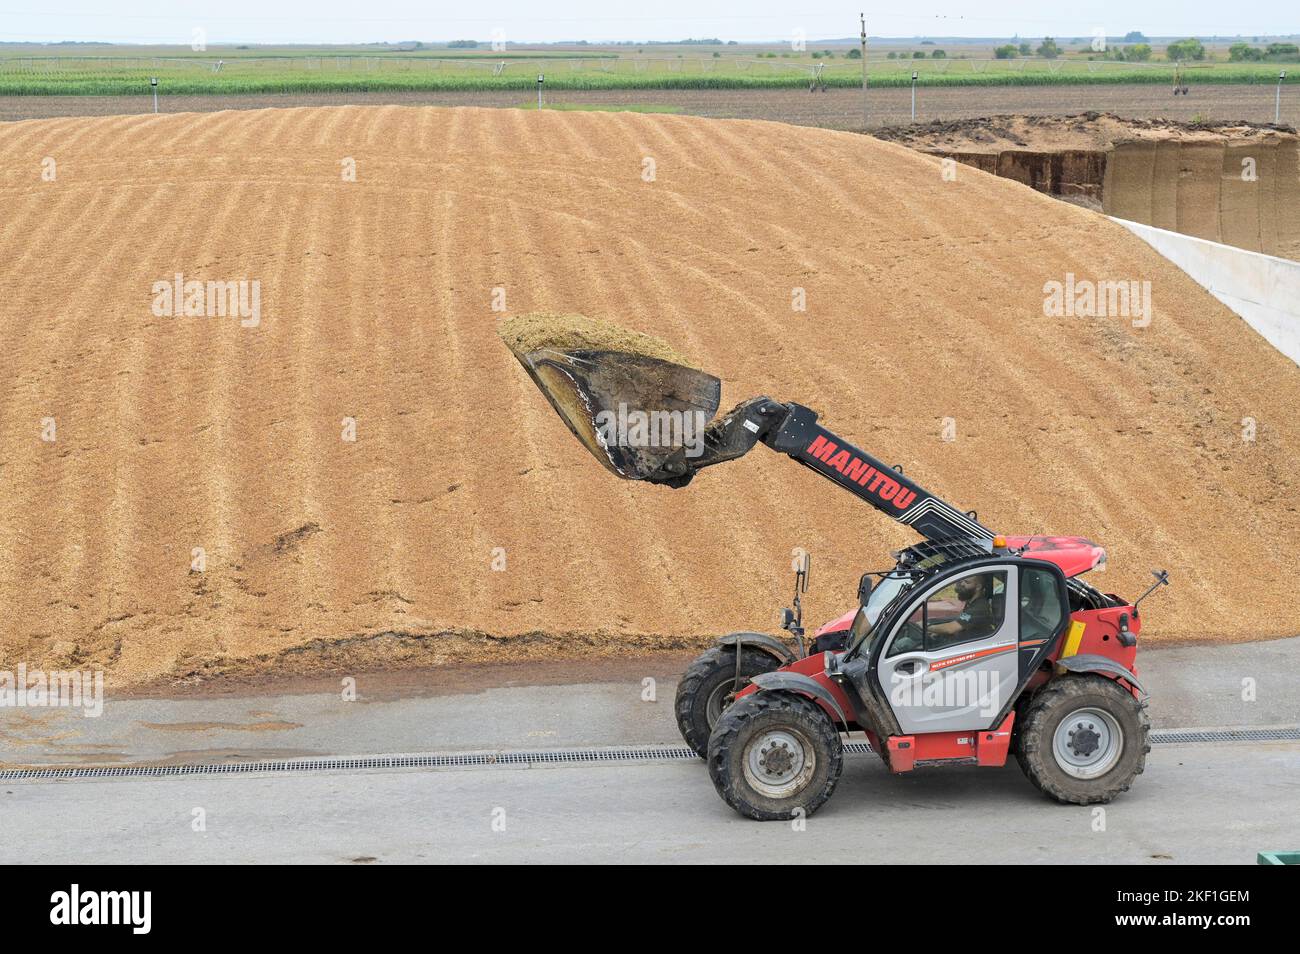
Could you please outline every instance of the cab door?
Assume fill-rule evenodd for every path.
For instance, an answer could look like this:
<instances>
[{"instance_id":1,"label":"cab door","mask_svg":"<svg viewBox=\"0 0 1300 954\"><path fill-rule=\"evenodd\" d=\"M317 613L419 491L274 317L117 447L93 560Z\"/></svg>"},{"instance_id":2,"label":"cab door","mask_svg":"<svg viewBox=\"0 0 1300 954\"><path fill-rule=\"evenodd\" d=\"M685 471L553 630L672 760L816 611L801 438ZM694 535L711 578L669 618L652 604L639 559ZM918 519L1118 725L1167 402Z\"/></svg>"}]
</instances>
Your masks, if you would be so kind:
<instances>
[{"instance_id":1,"label":"cab door","mask_svg":"<svg viewBox=\"0 0 1300 954\"><path fill-rule=\"evenodd\" d=\"M904 735L981 729L988 728L1018 685L1018 637L1019 575L1015 565L984 564L936 581L915 597L887 635L878 663L878 679Z\"/></svg>"}]
</instances>

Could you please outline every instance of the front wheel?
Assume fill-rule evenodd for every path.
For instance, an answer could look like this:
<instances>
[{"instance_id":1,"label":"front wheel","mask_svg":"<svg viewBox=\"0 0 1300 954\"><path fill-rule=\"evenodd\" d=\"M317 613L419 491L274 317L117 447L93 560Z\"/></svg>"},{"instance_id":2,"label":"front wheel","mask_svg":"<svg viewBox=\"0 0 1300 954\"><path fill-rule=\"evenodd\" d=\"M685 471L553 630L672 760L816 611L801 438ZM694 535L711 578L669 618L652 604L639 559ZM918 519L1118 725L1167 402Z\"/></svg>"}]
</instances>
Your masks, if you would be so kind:
<instances>
[{"instance_id":1,"label":"front wheel","mask_svg":"<svg viewBox=\"0 0 1300 954\"><path fill-rule=\"evenodd\" d=\"M740 680L737 686L737 648L733 646L715 646L696 658L683 675L677 686L674 710L681 735L691 749L703 759L707 756L709 737L720 715L731 703L736 692L748 685L753 676L779 669L782 663L768 653L749 647L740 647L739 672Z\"/></svg>"},{"instance_id":2,"label":"front wheel","mask_svg":"<svg viewBox=\"0 0 1300 954\"><path fill-rule=\"evenodd\" d=\"M1018 738L1017 757L1024 773L1037 788L1056 801L1069 804L1105 803L1129 789L1134 778L1144 770L1146 754L1150 751L1148 718L1143 706L1116 681L1097 675L1068 675L1051 680L1029 703Z\"/></svg>"},{"instance_id":3,"label":"front wheel","mask_svg":"<svg viewBox=\"0 0 1300 954\"><path fill-rule=\"evenodd\" d=\"M709 740L708 759L710 775L720 796L741 815L761 821L786 820L810 816L831 796L842 771L843 749L839 733L830 717L812 700L789 692L761 691L741 698L722 714Z\"/></svg>"}]
</instances>

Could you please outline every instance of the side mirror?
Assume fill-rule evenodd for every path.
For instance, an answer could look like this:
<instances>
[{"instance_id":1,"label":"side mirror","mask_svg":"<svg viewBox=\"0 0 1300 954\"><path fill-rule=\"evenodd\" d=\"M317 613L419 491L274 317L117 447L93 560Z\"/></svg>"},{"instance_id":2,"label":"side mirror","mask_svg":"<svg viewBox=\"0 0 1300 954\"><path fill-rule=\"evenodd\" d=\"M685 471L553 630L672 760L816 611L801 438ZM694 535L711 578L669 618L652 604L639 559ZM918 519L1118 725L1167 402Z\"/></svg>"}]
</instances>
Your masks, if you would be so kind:
<instances>
[{"instance_id":1,"label":"side mirror","mask_svg":"<svg viewBox=\"0 0 1300 954\"><path fill-rule=\"evenodd\" d=\"M788 629L794 621L795 617L793 611L787 607L782 609L782 629Z\"/></svg>"},{"instance_id":2,"label":"side mirror","mask_svg":"<svg viewBox=\"0 0 1300 954\"><path fill-rule=\"evenodd\" d=\"M864 573L860 579L858 590L858 597L859 605L865 605L868 601L874 586L873 576L869 573Z\"/></svg>"}]
</instances>

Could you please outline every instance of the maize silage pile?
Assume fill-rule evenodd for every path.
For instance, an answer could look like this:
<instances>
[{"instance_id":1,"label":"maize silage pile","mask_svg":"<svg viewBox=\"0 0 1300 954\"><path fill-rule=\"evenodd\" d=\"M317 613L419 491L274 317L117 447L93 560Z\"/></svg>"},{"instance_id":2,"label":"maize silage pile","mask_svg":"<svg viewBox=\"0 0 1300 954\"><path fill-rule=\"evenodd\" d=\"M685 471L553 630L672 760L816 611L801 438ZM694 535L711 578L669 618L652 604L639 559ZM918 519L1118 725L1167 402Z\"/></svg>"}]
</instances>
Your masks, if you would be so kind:
<instances>
[{"instance_id":1,"label":"maize silage pile","mask_svg":"<svg viewBox=\"0 0 1300 954\"><path fill-rule=\"evenodd\" d=\"M1300 371L1182 273L1116 224L1008 181L961 167L954 181L933 157L861 136L768 123L625 113L371 107L43 120L0 125L3 374L0 384L0 666L105 667L113 685L221 675L686 649L729 629L774 629L796 546L815 554L809 619L837 616L853 603L857 577L914 537L813 473L761 448L678 491L614 479L576 442L496 336L503 317L582 314L658 337L723 381L723 407L759 393L812 406L827 425L1002 532L1087 534L1111 553L1100 588L1135 596L1153 567L1168 567L1175 585L1143 607L1145 639L1247 639L1294 634ZM1123 314L1050 314L1049 289L1150 282ZM210 282L245 290L214 311ZM57 178L40 177L42 156L58 157Z\"/></svg>"}]
</instances>

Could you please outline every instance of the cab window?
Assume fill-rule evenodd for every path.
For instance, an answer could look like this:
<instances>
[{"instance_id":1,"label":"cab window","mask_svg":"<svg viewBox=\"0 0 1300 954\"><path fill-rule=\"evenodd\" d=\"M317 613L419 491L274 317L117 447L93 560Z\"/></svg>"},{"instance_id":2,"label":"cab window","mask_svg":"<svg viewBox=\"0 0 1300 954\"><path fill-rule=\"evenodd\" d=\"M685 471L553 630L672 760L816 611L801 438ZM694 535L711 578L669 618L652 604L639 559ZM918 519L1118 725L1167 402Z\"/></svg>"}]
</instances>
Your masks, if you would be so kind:
<instances>
[{"instance_id":1,"label":"cab window","mask_svg":"<svg viewBox=\"0 0 1300 954\"><path fill-rule=\"evenodd\" d=\"M1022 567L1019 592L1019 614L1020 634L1019 638L1022 642L1050 638L1058 631L1065 611L1061 599L1056 575L1048 569Z\"/></svg>"},{"instance_id":2,"label":"cab window","mask_svg":"<svg viewBox=\"0 0 1300 954\"><path fill-rule=\"evenodd\" d=\"M942 650L950 646L986 638L997 632L1005 620L1007 570L994 570L964 576L934 592L917 608L899 630L889 650L889 656L923 649L928 652Z\"/></svg>"}]
</instances>

